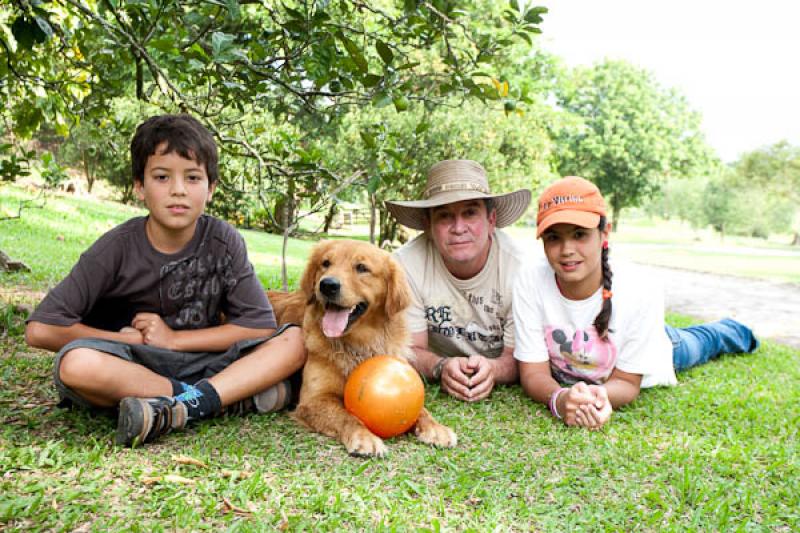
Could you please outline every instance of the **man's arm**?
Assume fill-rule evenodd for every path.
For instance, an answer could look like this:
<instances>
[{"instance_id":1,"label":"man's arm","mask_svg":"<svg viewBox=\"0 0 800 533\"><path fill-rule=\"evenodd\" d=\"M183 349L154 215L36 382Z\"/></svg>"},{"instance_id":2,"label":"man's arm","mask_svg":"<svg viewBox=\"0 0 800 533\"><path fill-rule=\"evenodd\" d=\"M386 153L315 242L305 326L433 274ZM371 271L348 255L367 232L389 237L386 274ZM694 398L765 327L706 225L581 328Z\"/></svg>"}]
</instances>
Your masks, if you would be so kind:
<instances>
[{"instance_id":1,"label":"man's arm","mask_svg":"<svg viewBox=\"0 0 800 533\"><path fill-rule=\"evenodd\" d=\"M31 346L57 352L66 344L74 340L88 337L111 340L133 344L143 344L142 334L138 331L130 328L126 331L120 332L107 331L91 327L80 323L76 323L69 326L60 326L47 324L36 321L31 321L26 325L25 336L27 344Z\"/></svg>"},{"instance_id":2,"label":"man's arm","mask_svg":"<svg viewBox=\"0 0 800 533\"><path fill-rule=\"evenodd\" d=\"M412 349L415 355L415 359L412 364L418 372L428 379L433 379L433 369L443 358L428 350L428 335L427 331L420 332L412 333Z\"/></svg>"},{"instance_id":3,"label":"man's arm","mask_svg":"<svg viewBox=\"0 0 800 533\"><path fill-rule=\"evenodd\" d=\"M486 358L493 365L493 374L495 383L504 384L512 384L518 382L519 378L518 365L516 359L513 357L514 347L505 346L500 357L492 359Z\"/></svg>"}]
</instances>

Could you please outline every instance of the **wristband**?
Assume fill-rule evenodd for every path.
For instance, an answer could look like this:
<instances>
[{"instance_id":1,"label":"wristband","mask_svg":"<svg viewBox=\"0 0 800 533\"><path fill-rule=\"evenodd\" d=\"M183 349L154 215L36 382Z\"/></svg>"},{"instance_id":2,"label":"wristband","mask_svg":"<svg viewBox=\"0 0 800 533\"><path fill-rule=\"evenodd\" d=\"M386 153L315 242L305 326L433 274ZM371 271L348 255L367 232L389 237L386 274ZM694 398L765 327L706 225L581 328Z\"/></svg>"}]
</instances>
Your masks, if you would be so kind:
<instances>
[{"instance_id":1,"label":"wristband","mask_svg":"<svg viewBox=\"0 0 800 533\"><path fill-rule=\"evenodd\" d=\"M553 392L551 395L548 403L550 411L555 418L560 420L562 417L557 410L557 401L560 394L567 390L567 388L561 387Z\"/></svg>"},{"instance_id":2,"label":"wristband","mask_svg":"<svg viewBox=\"0 0 800 533\"><path fill-rule=\"evenodd\" d=\"M433 367L431 372L432 378L436 380L440 380L440 379L444 364L445 364L448 358L446 357L441 357Z\"/></svg>"}]
</instances>

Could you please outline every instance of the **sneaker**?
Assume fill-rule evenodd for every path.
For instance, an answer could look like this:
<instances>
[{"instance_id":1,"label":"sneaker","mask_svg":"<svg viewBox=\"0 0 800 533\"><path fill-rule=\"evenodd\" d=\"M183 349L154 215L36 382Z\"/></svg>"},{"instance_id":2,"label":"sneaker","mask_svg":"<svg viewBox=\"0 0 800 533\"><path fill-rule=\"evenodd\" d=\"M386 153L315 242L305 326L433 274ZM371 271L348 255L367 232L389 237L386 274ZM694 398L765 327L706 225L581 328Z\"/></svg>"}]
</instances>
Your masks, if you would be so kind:
<instances>
[{"instance_id":1,"label":"sneaker","mask_svg":"<svg viewBox=\"0 0 800 533\"><path fill-rule=\"evenodd\" d=\"M187 419L187 410L184 404L168 397L145 398L127 397L120 402L116 440L117 444L131 447L156 440L160 436L173 430L185 427Z\"/></svg>"},{"instance_id":2,"label":"sneaker","mask_svg":"<svg viewBox=\"0 0 800 533\"><path fill-rule=\"evenodd\" d=\"M228 406L223 409L223 414L227 416L238 416L245 415L249 413L264 413L277 412L289 405L292 398L292 386L289 380L285 380L280 382L265 390L251 397L243 399Z\"/></svg>"}]
</instances>

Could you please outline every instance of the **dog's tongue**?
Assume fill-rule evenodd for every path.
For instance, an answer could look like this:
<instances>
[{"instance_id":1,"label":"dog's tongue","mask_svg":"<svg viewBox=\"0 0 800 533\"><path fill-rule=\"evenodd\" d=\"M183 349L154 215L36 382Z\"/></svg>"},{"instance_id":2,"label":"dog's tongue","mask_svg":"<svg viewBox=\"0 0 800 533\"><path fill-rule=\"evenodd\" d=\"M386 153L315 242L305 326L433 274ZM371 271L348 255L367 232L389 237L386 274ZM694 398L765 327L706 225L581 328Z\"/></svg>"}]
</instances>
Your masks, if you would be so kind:
<instances>
[{"instance_id":1,"label":"dog's tongue","mask_svg":"<svg viewBox=\"0 0 800 533\"><path fill-rule=\"evenodd\" d=\"M333 338L339 337L343 334L348 322L349 310L345 309L339 310L335 310L327 309L322 320L322 329L326 337Z\"/></svg>"}]
</instances>

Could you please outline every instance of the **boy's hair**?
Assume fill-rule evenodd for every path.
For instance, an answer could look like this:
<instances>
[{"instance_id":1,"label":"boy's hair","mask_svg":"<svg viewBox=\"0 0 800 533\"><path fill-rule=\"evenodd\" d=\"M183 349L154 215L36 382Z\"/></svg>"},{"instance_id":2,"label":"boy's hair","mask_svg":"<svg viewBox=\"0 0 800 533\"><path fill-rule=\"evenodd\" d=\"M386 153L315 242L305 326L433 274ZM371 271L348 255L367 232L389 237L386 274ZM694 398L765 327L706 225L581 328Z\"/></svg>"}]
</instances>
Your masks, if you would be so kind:
<instances>
[{"instance_id":1,"label":"boy's hair","mask_svg":"<svg viewBox=\"0 0 800 533\"><path fill-rule=\"evenodd\" d=\"M132 172L134 181L143 182L145 169L148 158L155 154L157 148L161 143L166 143L164 154L175 152L184 159L194 160L205 167L210 186L218 180L218 159L217 146L211 133L195 118L187 114L177 115L161 115L150 117L138 126L131 143Z\"/></svg>"},{"instance_id":2,"label":"boy's hair","mask_svg":"<svg viewBox=\"0 0 800 533\"><path fill-rule=\"evenodd\" d=\"M601 253L602 273L602 282L604 291L609 291L609 298L604 297L601 311L595 318L593 325L601 339L606 339L609 331L609 325L612 309L612 303L610 293L612 286L612 279L613 275L608 260L609 251L608 247L604 245ZM606 229L607 222L605 216L601 216L598 227L601 232Z\"/></svg>"}]
</instances>

